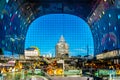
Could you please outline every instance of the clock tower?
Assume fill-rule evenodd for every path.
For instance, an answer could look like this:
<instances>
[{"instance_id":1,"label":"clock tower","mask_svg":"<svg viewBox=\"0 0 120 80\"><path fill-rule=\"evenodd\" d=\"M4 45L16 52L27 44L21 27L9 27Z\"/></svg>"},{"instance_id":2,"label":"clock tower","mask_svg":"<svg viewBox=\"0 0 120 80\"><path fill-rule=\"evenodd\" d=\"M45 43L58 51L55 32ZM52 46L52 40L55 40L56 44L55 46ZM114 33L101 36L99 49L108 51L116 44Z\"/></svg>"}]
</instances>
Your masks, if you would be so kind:
<instances>
[{"instance_id":1,"label":"clock tower","mask_svg":"<svg viewBox=\"0 0 120 80\"><path fill-rule=\"evenodd\" d=\"M60 39L55 48L56 48L56 57L63 58L69 57L69 47L64 38L62 34L60 38Z\"/></svg>"}]
</instances>

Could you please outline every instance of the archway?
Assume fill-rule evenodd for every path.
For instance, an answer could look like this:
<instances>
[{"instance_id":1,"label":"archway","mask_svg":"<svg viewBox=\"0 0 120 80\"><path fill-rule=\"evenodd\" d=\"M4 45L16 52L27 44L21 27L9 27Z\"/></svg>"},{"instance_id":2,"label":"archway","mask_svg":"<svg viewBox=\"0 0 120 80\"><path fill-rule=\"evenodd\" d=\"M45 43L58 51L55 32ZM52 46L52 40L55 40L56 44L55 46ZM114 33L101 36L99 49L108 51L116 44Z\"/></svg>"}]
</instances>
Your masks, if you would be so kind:
<instances>
[{"instance_id":1,"label":"archway","mask_svg":"<svg viewBox=\"0 0 120 80\"><path fill-rule=\"evenodd\" d=\"M55 46L59 40L60 36L63 35L66 41L69 45L70 49L69 50L70 56L79 56L79 55L83 56L87 55L88 52L90 54L88 55L93 55L94 51L93 40L91 31L88 24L82 19L79 17L73 15L67 14L51 14L47 15L40 17L33 21L29 27L26 37L25 48L27 48L31 46L35 46L39 47L42 55L45 54L49 54L49 53L53 56L55 56Z\"/></svg>"},{"instance_id":2,"label":"archway","mask_svg":"<svg viewBox=\"0 0 120 80\"><path fill-rule=\"evenodd\" d=\"M53 0L47 0L49 1L43 0L1 0L0 3L1 7L0 8L0 31L1 29L0 34L1 34L0 39L0 48L2 48L5 50L15 53L20 54L24 54L24 47L26 35L28 29L30 24L37 18L44 15L51 14L70 14L75 15L83 19L87 22L92 26L95 26L91 23L95 23L96 19L100 19L102 17L101 14L104 15L103 12L103 10L105 10L109 8L109 7L113 5L111 1L104 0L100 1L102 0L57 0L59 1ZM96 54L99 53L99 49L100 49L97 42L99 42L97 39L95 31L93 33L94 28L91 28L93 35L95 41L93 42L96 42L94 46L96 46L95 52ZM105 5L101 7L100 5L104 5L103 4ZM95 11L98 10L98 13ZM98 14L96 16L95 13ZM97 17L101 16L100 17L100 18Z\"/></svg>"}]
</instances>

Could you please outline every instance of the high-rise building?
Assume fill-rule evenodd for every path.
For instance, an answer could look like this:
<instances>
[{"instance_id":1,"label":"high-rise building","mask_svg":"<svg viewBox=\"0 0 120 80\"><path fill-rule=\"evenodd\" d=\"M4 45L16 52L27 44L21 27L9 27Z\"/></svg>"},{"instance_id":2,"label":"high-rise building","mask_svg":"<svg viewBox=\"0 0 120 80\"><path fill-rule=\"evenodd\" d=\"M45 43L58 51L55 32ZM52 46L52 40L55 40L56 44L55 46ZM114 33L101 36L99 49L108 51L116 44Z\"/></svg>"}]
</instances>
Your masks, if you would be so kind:
<instances>
[{"instance_id":1,"label":"high-rise building","mask_svg":"<svg viewBox=\"0 0 120 80\"><path fill-rule=\"evenodd\" d=\"M55 49L56 47L56 57L61 57L59 58L63 57L61 58L69 57L69 47L64 38L62 34L58 43L57 42Z\"/></svg>"}]
</instances>

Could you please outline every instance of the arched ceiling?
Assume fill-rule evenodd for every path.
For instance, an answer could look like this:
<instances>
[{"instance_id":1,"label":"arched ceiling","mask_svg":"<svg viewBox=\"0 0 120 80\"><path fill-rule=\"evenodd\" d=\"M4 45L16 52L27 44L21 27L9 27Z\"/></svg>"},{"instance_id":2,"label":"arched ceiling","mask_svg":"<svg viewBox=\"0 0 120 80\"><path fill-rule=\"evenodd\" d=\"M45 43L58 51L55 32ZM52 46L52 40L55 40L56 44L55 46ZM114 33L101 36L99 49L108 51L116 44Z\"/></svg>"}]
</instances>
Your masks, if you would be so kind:
<instances>
[{"instance_id":1,"label":"arched ceiling","mask_svg":"<svg viewBox=\"0 0 120 80\"><path fill-rule=\"evenodd\" d=\"M22 7L24 7L23 13L27 13L27 11L28 9L32 11L35 17L36 16L43 15L51 13L64 13L73 14L81 17L85 19L90 13L93 9L94 11L94 9L96 5L99 1L100 0L26 0L24 3L26 4Z\"/></svg>"},{"instance_id":2,"label":"arched ceiling","mask_svg":"<svg viewBox=\"0 0 120 80\"><path fill-rule=\"evenodd\" d=\"M37 18L43 15L50 14L62 13L66 14L70 14L75 15L82 18L86 21L98 6L101 1L101 0L0 0L0 31L1 29L0 34L0 47L5 49L6 50L11 51L17 53L23 53L24 51L24 44L27 31L30 23ZM112 0L109 0L108 0L108 2L110 1L110 4ZM102 0L103 1L105 0Z\"/></svg>"}]
</instances>

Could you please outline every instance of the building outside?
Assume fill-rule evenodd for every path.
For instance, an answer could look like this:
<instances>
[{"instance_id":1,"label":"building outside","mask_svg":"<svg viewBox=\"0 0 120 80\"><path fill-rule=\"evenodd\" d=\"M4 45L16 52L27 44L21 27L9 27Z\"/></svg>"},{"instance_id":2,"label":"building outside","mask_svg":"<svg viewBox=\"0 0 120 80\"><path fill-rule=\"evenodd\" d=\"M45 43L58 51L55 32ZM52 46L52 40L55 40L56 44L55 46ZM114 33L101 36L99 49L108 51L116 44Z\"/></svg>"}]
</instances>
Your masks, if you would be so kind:
<instances>
[{"instance_id":1,"label":"building outside","mask_svg":"<svg viewBox=\"0 0 120 80\"><path fill-rule=\"evenodd\" d=\"M50 53L46 54L45 56L45 54L41 56L48 58L52 58L52 54Z\"/></svg>"},{"instance_id":2,"label":"building outside","mask_svg":"<svg viewBox=\"0 0 120 80\"><path fill-rule=\"evenodd\" d=\"M69 47L64 38L62 34L58 43L57 42L55 49L56 47L55 51L56 49L56 57L65 58L65 57L69 57Z\"/></svg>"},{"instance_id":3,"label":"building outside","mask_svg":"<svg viewBox=\"0 0 120 80\"><path fill-rule=\"evenodd\" d=\"M23 55L25 55L25 59L29 59L40 56L39 51L35 48L28 48L25 50L25 54Z\"/></svg>"}]
</instances>

